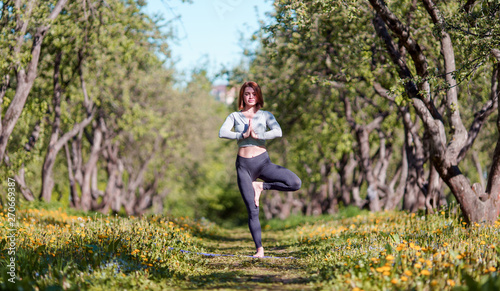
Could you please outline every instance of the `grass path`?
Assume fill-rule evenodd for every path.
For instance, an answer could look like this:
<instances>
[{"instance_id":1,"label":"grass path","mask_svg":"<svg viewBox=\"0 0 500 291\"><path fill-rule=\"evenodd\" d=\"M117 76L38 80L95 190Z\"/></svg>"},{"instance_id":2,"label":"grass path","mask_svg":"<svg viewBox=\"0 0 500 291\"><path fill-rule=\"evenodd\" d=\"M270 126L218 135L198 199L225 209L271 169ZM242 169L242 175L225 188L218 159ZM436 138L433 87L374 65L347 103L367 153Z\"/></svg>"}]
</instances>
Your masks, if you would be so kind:
<instances>
[{"instance_id":1,"label":"grass path","mask_svg":"<svg viewBox=\"0 0 500 291\"><path fill-rule=\"evenodd\" d=\"M254 254L255 250L253 241L247 228L225 229L209 237L203 237L202 241L207 253L216 254L233 254L238 256L205 256L197 254L191 254L195 256L199 256L204 262L203 268L198 276L190 276L187 288L220 289L238 289L301 290L312 289L311 275L306 272L305 263L296 245L287 244L291 239L291 231L263 231L263 241L266 256L271 256L276 258L263 258L259 259L248 257Z\"/></svg>"}]
</instances>

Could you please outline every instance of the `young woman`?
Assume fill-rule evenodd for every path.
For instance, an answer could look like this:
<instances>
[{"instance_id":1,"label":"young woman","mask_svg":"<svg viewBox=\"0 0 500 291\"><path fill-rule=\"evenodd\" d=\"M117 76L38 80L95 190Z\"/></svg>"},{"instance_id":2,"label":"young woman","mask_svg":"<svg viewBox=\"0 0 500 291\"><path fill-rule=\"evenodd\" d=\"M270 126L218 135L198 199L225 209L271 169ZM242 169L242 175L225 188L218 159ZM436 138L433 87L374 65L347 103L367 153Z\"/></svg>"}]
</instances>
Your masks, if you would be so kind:
<instances>
[{"instance_id":1,"label":"young woman","mask_svg":"<svg viewBox=\"0 0 500 291\"><path fill-rule=\"evenodd\" d=\"M301 181L297 175L286 168L273 164L270 159L265 147L266 140L277 138L282 136L281 128L272 114L267 111L259 110L263 107L264 102L260 87L257 83L250 81L243 84L239 92L238 105L240 111L231 113L226 119L219 131L219 138L236 139L239 147L236 164L238 186L247 209L249 228L257 250L255 257L264 257L264 251L261 240L261 227L259 219L259 198L263 190L297 191L301 186ZM264 181L255 181L259 178Z\"/></svg>"}]
</instances>

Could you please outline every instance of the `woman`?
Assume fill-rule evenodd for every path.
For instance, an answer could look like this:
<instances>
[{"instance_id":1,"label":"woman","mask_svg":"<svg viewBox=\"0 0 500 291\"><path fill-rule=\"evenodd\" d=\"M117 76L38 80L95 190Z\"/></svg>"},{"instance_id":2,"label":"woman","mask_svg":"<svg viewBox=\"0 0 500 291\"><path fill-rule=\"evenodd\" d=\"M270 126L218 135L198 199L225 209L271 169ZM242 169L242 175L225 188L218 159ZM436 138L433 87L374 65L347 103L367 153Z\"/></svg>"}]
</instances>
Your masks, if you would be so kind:
<instances>
[{"instance_id":1,"label":"woman","mask_svg":"<svg viewBox=\"0 0 500 291\"><path fill-rule=\"evenodd\" d=\"M260 87L257 83L250 81L243 84L239 92L238 105L240 111L231 113L220 128L219 138L236 139L239 147L236 162L237 178L238 186L248 211L248 220L249 228L257 250L255 257L264 257L264 251L261 240L261 228L259 220L259 198L263 190L297 191L301 186L301 181L298 176L286 168L273 164L270 159L265 147L265 141L271 139L282 136L281 128L272 114L267 111L260 110L264 104L263 98ZM263 182L255 181L259 177Z\"/></svg>"}]
</instances>

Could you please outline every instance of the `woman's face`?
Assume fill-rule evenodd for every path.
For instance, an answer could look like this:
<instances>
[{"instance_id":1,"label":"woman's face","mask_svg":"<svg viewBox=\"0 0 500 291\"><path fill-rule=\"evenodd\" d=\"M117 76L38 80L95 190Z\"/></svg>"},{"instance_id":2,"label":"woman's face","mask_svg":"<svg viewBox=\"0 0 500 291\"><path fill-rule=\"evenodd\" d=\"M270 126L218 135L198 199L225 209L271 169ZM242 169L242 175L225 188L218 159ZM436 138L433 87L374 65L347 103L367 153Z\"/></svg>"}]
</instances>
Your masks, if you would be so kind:
<instances>
[{"instance_id":1,"label":"woman's face","mask_svg":"<svg viewBox=\"0 0 500 291\"><path fill-rule=\"evenodd\" d=\"M256 93L252 87L246 87L244 93L244 102L246 106L252 107L256 105L257 101Z\"/></svg>"}]
</instances>

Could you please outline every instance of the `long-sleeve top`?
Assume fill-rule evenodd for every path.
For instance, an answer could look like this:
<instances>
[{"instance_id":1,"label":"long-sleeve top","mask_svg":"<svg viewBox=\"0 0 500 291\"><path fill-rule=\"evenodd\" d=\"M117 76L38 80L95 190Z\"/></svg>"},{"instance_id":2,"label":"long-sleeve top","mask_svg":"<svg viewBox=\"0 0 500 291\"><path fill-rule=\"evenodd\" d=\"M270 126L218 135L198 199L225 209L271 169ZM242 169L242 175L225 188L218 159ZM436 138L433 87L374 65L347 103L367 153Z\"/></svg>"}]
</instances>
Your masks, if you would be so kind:
<instances>
[{"instance_id":1,"label":"long-sleeve top","mask_svg":"<svg viewBox=\"0 0 500 291\"><path fill-rule=\"evenodd\" d=\"M252 119L252 126L259 139L255 139L250 136L246 138L243 137L243 133L247 132L249 120L241 111L231 113L226 119L219 131L219 138L236 139L239 147L256 146L264 146L266 141L267 140L276 138L282 136L282 131L280 126L273 114L267 111L258 110ZM232 131L233 127L235 131Z\"/></svg>"}]
</instances>

